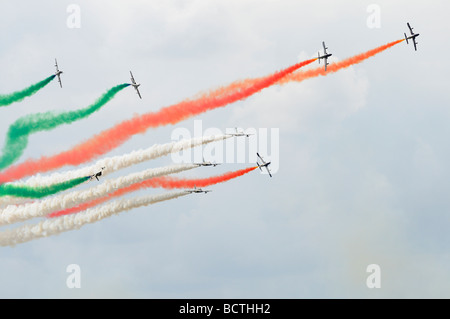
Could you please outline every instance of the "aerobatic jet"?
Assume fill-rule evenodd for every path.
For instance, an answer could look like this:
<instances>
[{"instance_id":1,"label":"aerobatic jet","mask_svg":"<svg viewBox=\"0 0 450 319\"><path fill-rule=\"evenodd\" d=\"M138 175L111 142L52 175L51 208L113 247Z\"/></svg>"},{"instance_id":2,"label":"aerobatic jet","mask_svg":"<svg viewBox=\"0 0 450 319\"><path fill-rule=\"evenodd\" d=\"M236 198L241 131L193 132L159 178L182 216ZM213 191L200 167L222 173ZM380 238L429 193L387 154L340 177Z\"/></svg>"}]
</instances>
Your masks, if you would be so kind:
<instances>
[{"instance_id":1,"label":"aerobatic jet","mask_svg":"<svg viewBox=\"0 0 450 319\"><path fill-rule=\"evenodd\" d=\"M142 98L139 91L138 87L141 85L137 83L136 82L131 71L130 70L131 80L132 83L130 84L135 88L137 93L139 97L139 98L143 99Z\"/></svg>"},{"instance_id":2,"label":"aerobatic jet","mask_svg":"<svg viewBox=\"0 0 450 319\"><path fill-rule=\"evenodd\" d=\"M211 190L203 190L200 188L196 188L195 184L193 189L184 190L186 191L184 192L191 193L205 193L205 194L209 192L211 192Z\"/></svg>"},{"instance_id":3,"label":"aerobatic jet","mask_svg":"<svg viewBox=\"0 0 450 319\"><path fill-rule=\"evenodd\" d=\"M327 61L330 56L332 56L332 54L331 53L327 53L327 49L328 49L325 44L325 42L323 42L324 54L323 56L320 56L320 52L318 52L318 60L320 65L320 59L324 59L325 67L325 72L327 69L327 65L329 65L329 63Z\"/></svg>"},{"instance_id":4,"label":"aerobatic jet","mask_svg":"<svg viewBox=\"0 0 450 319\"><path fill-rule=\"evenodd\" d=\"M271 162L265 162L263 158L258 154L260 153L257 153L258 158L260 159L262 163L260 164L257 160L257 164L260 170L262 171L262 168L265 167L270 177L272 177L272 176L269 169L269 164L270 166Z\"/></svg>"},{"instance_id":5,"label":"aerobatic jet","mask_svg":"<svg viewBox=\"0 0 450 319\"><path fill-rule=\"evenodd\" d=\"M208 162L205 161L203 157L203 162L199 163L194 163L195 165L202 166L214 166L214 167L221 164L216 163Z\"/></svg>"},{"instance_id":6,"label":"aerobatic jet","mask_svg":"<svg viewBox=\"0 0 450 319\"><path fill-rule=\"evenodd\" d=\"M63 72L64 71L59 70L56 58L55 59L55 65L56 69L55 76L59 77L58 78L59 83L61 88L62 88L62 84L60 76Z\"/></svg>"},{"instance_id":7,"label":"aerobatic jet","mask_svg":"<svg viewBox=\"0 0 450 319\"><path fill-rule=\"evenodd\" d=\"M95 178L97 179L98 182L99 180L98 176L99 177L102 176L102 173L105 168L106 167L102 167L100 171L90 176L90 177L89 181Z\"/></svg>"},{"instance_id":8,"label":"aerobatic jet","mask_svg":"<svg viewBox=\"0 0 450 319\"><path fill-rule=\"evenodd\" d=\"M416 35L413 31L413 29L410 25L408 21L407 25L410 31L411 35L411 36L408 37L406 34L407 33L404 33L407 44L409 44L408 40L411 39L412 39L414 46L416 52L417 50L417 43L415 38L420 35L417 33Z\"/></svg>"},{"instance_id":9,"label":"aerobatic jet","mask_svg":"<svg viewBox=\"0 0 450 319\"><path fill-rule=\"evenodd\" d=\"M246 133L243 131L238 131L238 130L236 127L235 130L236 132L234 133L230 133L230 135L235 136L244 136L249 137L250 135L254 135L250 133Z\"/></svg>"}]
</instances>

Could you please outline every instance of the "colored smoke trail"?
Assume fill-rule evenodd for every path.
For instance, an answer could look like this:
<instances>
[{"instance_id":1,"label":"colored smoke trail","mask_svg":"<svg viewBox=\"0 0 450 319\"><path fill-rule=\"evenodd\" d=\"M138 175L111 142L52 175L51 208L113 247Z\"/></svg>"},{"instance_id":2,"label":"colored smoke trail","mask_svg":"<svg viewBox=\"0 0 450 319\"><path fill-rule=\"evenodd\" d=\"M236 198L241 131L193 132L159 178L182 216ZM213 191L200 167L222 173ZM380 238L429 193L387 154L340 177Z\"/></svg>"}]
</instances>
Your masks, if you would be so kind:
<instances>
[{"instance_id":1,"label":"colored smoke trail","mask_svg":"<svg viewBox=\"0 0 450 319\"><path fill-rule=\"evenodd\" d=\"M254 170L259 167L251 167L232 172L228 172L224 174L207 178L197 179L184 179L173 177L163 177L153 178L147 181L143 182L143 186L139 186L139 188L146 187L159 187L167 189L182 188L204 187L213 185L227 181L239 177L248 173Z\"/></svg>"},{"instance_id":2,"label":"colored smoke trail","mask_svg":"<svg viewBox=\"0 0 450 319\"><path fill-rule=\"evenodd\" d=\"M107 176L109 174L128 167L174 153L224 140L231 137L231 135L224 134L222 135L212 135L180 140L162 144L155 144L145 149L136 150L129 153L100 159L95 164L79 169L58 173L54 173L48 176L43 176L37 175L29 178L24 184L31 186L39 186L43 184L48 185L77 177L91 175L102 167L104 167L103 176Z\"/></svg>"},{"instance_id":3,"label":"colored smoke trail","mask_svg":"<svg viewBox=\"0 0 450 319\"><path fill-rule=\"evenodd\" d=\"M3 153L0 159L0 170L15 162L23 153L28 143L28 137L33 133L40 131L49 130L53 129L62 124L69 124L75 121L85 118L98 110L115 96L120 91L130 84L121 84L112 88L105 93L91 105L85 108L78 110L59 113L51 112L40 113L27 115L14 122L9 128L5 144L3 148Z\"/></svg>"},{"instance_id":4,"label":"colored smoke trail","mask_svg":"<svg viewBox=\"0 0 450 319\"><path fill-rule=\"evenodd\" d=\"M78 229L83 225L96 222L121 212L130 210L138 207L151 205L156 203L173 199L187 195L185 191L178 191L163 194L148 196L137 197L130 199L121 199L105 205L88 210L79 214L74 214L51 219L47 219L34 225L24 225L14 229L10 229L0 232L0 246L11 246L40 238L58 234L66 231Z\"/></svg>"},{"instance_id":5,"label":"colored smoke trail","mask_svg":"<svg viewBox=\"0 0 450 319\"><path fill-rule=\"evenodd\" d=\"M405 40L404 38L400 40L394 41L363 53L354 56L337 62L331 63L327 66L327 71L325 71L323 66L317 68L304 71L299 71L288 75L282 79L277 83L283 84L294 81L299 82L314 77L320 76L324 76L338 71L349 66L360 63L369 58L375 56L375 55L384 51Z\"/></svg>"},{"instance_id":6,"label":"colored smoke trail","mask_svg":"<svg viewBox=\"0 0 450 319\"><path fill-rule=\"evenodd\" d=\"M89 176L85 176L59 183L50 186L34 187L24 186L20 186L9 184L4 184L0 185L0 196L6 196L6 195L18 197L35 198L41 198L47 196L69 189L78 185L84 182L89 179Z\"/></svg>"},{"instance_id":7,"label":"colored smoke trail","mask_svg":"<svg viewBox=\"0 0 450 319\"><path fill-rule=\"evenodd\" d=\"M74 191L69 193L57 195L40 201L17 206L11 205L0 211L0 225L19 222L36 217L41 217L54 212L79 205L81 203L105 196L122 187L125 187L144 180L171 174L179 173L188 170L198 167L196 164L179 164L164 167L148 169L144 171L130 174L124 177L120 177L115 179L107 180L99 184L95 180L89 184L94 186L86 190Z\"/></svg>"},{"instance_id":8,"label":"colored smoke trail","mask_svg":"<svg viewBox=\"0 0 450 319\"><path fill-rule=\"evenodd\" d=\"M50 157L42 157L36 160L28 160L21 164L9 168L0 174L0 182L8 182L32 175L38 172L44 172L67 165L77 165L93 159L116 148L138 133L144 133L148 128L177 123L188 118L202 113L246 98L274 84L287 75L308 64L311 63L317 59L311 59L294 65L268 76L256 79L251 79L247 81L240 81L230 85L232 89L230 93L222 88L203 95L199 98L192 100L188 99L172 106L166 107L155 113L147 113L125 121L113 127L98 134L69 150Z\"/></svg>"},{"instance_id":9,"label":"colored smoke trail","mask_svg":"<svg viewBox=\"0 0 450 319\"><path fill-rule=\"evenodd\" d=\"M133 165L185 150L215 142L223 141L232 135L212 135L208 136L182 140L163 144L156 144L146 149L134 151L123 155L106 158L99 160L94 164L80 169L68 171L60 173L54 173L48 176L42 176L38 175L30 178L24 183L11 183L12 185L23 186L36 186L50 185L83 176L91 175L98 171L104 166L103 177L109 174ZM20 204L28 199L8 196L0 197L0 206L16 204Z\"/></svg>"},{"instance_id":10,"label":"colored smoke trail","mask_svg":"<svg viewBox=\"0 0 450 319\"><path fill-rule=\"evenodd\" d=\"M4 95L0 95L0 106L6 106L12 104L12 103L20 101L27 97L31 96L44 87L55 78L55 75L51 75L45 79L24 89L23 90Z\"/></svg>"},{"instance_id":11,"label":"colored smoke trail","mask_svg":"<svg viewBox=\"0 0 450 319\"><path fill-rule=\"evenodd\" d=\"M49 214L48 217L56 217L76 213L105 202L113 198L118 197L130 192L136 191L143 188L154 187L160 187L168 189L179 188L183 188L204 187L227 181L238 177L250 172L258 167L249 167L251 168L242 169L237 171L225 173L223 175L200 179L183 179L171 177L158 177L152 178L123 187L103 197L98 198L70 208Z\"/></svg>"}]
</instances>

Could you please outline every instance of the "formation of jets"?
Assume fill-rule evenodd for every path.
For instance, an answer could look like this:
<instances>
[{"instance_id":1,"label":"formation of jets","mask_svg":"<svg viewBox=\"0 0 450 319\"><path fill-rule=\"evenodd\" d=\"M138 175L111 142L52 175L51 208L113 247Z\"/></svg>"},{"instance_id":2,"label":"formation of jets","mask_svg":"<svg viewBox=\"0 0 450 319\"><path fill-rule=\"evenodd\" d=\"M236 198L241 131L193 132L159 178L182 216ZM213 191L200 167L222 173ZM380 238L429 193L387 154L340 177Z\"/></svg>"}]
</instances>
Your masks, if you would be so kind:
<instances>
[{"instance_id":1,"label":"formation of jets","mask_svg":"<svg viewBox=\"0 0 450 319\"><path fill-rule=\"evenodd\" d=\"M324 53L322 56L319 51L317 59L320 65L320 60L324 60L324 66L326 72L328 64L328 58L332 56L332 54L327 52L328 47L326 45L324 41L322 42ZM407 44L409 44L408 40L412 40L415 49L417 52L417 44L416 39L419 35L418 33L414 33L412 28L408 21L407 25L410 31L411 35L409 37L405 32L404 34ZM142 99L139 89L140 84L136 82L133 75L130 70L131 79L131 83L130 85L134 87L140 99ZM56 70L55 74L58 78L59 85L62 89L61 75L64 71L59 70L58 65L56 58L55 59L55 64ZM245 136L250 137L248 136L253 134L247 134L242 131L239 133L236 127L236 133L232 133L231 135L238 136Z\"/></svg>"},{"instance_id":2,"label":"formation of jets","mask_svg":"<svg viewBox=\"0 0 450 319\"><path fill-rule=\"evenodd\" d=\"M212 191L210 190L204 190L200 188L197 188L194 184L194 188L193 189L189 189L185 190L185 192L190 193L207 193ZM106 167L102 167L101 170L96 173L92 175L90 175L89 181L93 180L95 177L99 182L99 178L98 177L102 176L103 171L105 168Z\"/></svg>"},{"instance_id":3,"label":"formation of jets","mask_svg":"<svg viewBox=\"0 0 450 319\"><path fill-rule=\"evenodd\" d=\"M55 60L55 64L56 72L53 74L58 77L58 81L60 85L61 89L62 88L61 73L62 75L63 71L59 69L56 57ZM131 78L131 82L133 83L129 84L134 87L139 97L140 98L142 99L138 88L140 85L141 84L137 83L136 82L133 75L131 71L130 72Z\"/></svg>"},{"instance_id":4,"label":"formation of jets","mask_svg":"<svg viewBox=\"0 0 450 319\"><path fill-rule=\"evenodd\" d=\"M408 37L405 32L404 34L407 44L409 44L408 40L411 39L412 39L414 46L416 52L417 50L417 44L418 44L415 39L417 39L415 38L420 35L417 33L416 35L413 31L413 29L410 25L408 21L407 25L410 31L411 35L411 36Z\"/></svg>"},{"instance_id":5,"label":"formation of jets","mask_svg":"<svg viewBox=\"0 0 450 319\"><path fill-rule=\"evenodd\" d=\"M327 65L330 65L327 61L330 56L332 56L332 54L327 52L328 47L326 47L324 40L322 43L324 49L324 53L321 57L320 52L318 52L318 61L320 65L320 59L324 60L324 66L326 72L327 70ZM419 35L418 33L414 33L412 28L408 21L407 25L410 31L411 35L409 37L405 32L404 34L407 44L409 44L408 40L412 40L412 41L414 45L415 51L417 51L417 44L416 39Z\"/></svg>"},{"instance_id":6,"label":"formation of jets","mask_svg":"<svg viewBox=\"0 0 450 319\"><path fill-rule=\"evenodd\" d=\"M318 60L320 65L320 60L324 60L324 66L326 72L329 58L332 54L327 52L328 47L326 45L324 41L322 42L324 53L322 56L318 51ZM416 38L420 35L414 32L408 21L407 25L410 31L411 35L409 37L405 32L404 34L407 44L409 44L408 40L412 40L415 49L417 52L417 45ZM270 177L272 177L269 166L272 162L265 162L258 152L257 155L258 159L257 162L258 168L262 171L263 167L266 169ZM142 99L138 87L139 89L140 84L136 82L133 75L130 70L131 80L131 84L135 89L140 99ZM62 89L61 73L62 75L63 71L59 70L58 63L55 57L55 66L56 70L55 74L58 78L59 85ZM184 190L189 193L207 193L212 191L210 190L203 190L194 186L194 189ZM89 180L97 179L98 182L101 175L102 176L103 171L106 167L102 167L100 171L90 176ZM252 133L246 133L235 128L236 132L229 135L236 136L244 136L249 137ZM221 165L216 163L206 162L203 157L203 162L194 164L201 166L214 166Z\"/></svg>"}]
</instances>

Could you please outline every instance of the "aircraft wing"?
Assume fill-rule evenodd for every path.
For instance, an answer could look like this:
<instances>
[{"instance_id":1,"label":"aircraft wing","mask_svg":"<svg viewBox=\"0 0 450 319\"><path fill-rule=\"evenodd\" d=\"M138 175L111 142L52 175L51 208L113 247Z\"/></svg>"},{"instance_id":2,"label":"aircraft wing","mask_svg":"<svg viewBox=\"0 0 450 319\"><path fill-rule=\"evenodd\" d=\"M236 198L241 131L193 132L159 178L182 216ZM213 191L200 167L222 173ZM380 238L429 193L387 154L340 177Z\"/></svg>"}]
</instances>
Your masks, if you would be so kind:
<instances>
[{"instance_id":1,"label":"aircraft wing","mask_svg":"<svg viewBox=\"0 0 450 319\"><path fill-rule=\"evenodd\" d=\"M258 158L262 161L263 164L265 164L265 162L259 154L258 152L257 154Z\"/></svg>"},{"instance_id":2,"label":"aircraft wing","mask_svg":"<svg viewBox=\"0 0 450 319\"><path fill-rule=\"evenodd\" d=\"M326 50L327 50L325 43L323 41L324 54L326 55L327 54Z\"/></svg>"},{"instance_id":3,"label":"aircraft wing","mask_svg":"<svg viewBox=\"0 0 450 319\"><path fill-rule=\"evenodd\" d=\"M417 50L417 41L416 43L415 39L413 39L413 42L414 46L416 52Z\"/></svg>"},{"instance_id":4,"label":"aircraft wing","mask_svg":"<svg viewBox=\"0 0 450 319\"><path fill-rule=\"evenodd\" d=\"M62 83L59 73L58 75L58 79L61 89L62 87Z\"/></svg>"},{"instance_id":5,"label":"aircraft wing","mask_svg":"<svg viewBox=\"0 0 450 319\"><path fill-rule=\"evenodd\" d=\"M411 35L414 35L413 30L413 29L410 25L408 21L407 25L411 33Z\"/></svg>"},{"instance_id":6,"label":"aircraft wing","mask_svg":"<svg viewBox=\"0 0 450 319\"><path fill-rule=\"evenodd\" d=\"M267 165L266 168L266 169L270 177L272 177L271 173Z\"/></svg>"},{"instance_id":7,"label":"aircraft wing","mask_svg":"<svg viewBox=\"0 0 450 319\"><path fill-rule=\"evenodd\" d=\"M324 64L325 62L325 71L327 71L327 67L328 63L327 62L327 58L323 59L325 60Z\"/></svg>"},{"instance_id":8,"label":"aircraft wing","mask_svg":"<svg viewBox=\"0 0 450 319\"><path fill-rule=\"evenodd\" d=\"M135 80L131 71L130 70L131 80L133 84L136 84Z\"/></svg>"},{"instance_id":9,"label":"aircraft wing","mask_svg":"<svg viewBox=\"0 0 450 319\"><path fill-rule=\"evenodd\" d=\"M138 95L141 100L142 98L139 91L137 87L136 86L136 90Z\"/></svg>"}]
</instances>

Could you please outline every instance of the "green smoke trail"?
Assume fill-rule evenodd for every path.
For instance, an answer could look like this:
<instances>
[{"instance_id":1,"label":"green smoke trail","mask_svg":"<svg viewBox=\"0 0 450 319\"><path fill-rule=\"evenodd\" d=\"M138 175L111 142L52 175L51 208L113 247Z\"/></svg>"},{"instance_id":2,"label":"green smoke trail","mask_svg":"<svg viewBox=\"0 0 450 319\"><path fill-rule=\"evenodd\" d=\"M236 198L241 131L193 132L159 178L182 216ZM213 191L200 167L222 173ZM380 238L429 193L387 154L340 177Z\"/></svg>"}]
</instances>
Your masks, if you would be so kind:
<instances>
[{"instance_id":1,"label":"green smoke trail","mask_svg":"<svg viewBox=\"0 0 450 319\"><path fill-rule=\"evenodd\" d=\"M3 148L3 153L0 158L0 169L3 169L11 164L21 156L28 143L28 138L31 134L39 131L50 130L62 124L68 124L86 117L98 110L109 101L121 90L130 85L125 83L116 86L110 89L99 98L96 102L89 106L80 110L57 113L50 111L49 112L27 115L14 122L9 128L7 135L5 144Z\"/></svg>"},{"instance_id":2,"label":"green smoke trail","mask_svg":"<svg viewBox=\"0 0 450 319\"><path fill-rule=\"evenodd\" d=\"M44 87L51 81L55 78L55 75L52 75L47 78L22 90L8 94L4 95L0 95L0 106L6 106L15 102L21 101L25 98L34 94L38 91Z\"/></svg>"},{"instance_id":3,"label":"green smoke trail","mask_svg":"<svg viewBox=\"0 0 450 319\"><path fill-rule=\"evenodd\" d=\"M84 182L90 178L90 176L84 176L86 177L81 177L48 186L36 187L32 187L24 185L4 184L0 184L0 196L10 196L32 198L40 198L54 194L58 192L66 190L76 186Z\"/></svg>"}]
</instances>

